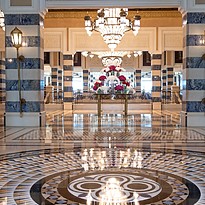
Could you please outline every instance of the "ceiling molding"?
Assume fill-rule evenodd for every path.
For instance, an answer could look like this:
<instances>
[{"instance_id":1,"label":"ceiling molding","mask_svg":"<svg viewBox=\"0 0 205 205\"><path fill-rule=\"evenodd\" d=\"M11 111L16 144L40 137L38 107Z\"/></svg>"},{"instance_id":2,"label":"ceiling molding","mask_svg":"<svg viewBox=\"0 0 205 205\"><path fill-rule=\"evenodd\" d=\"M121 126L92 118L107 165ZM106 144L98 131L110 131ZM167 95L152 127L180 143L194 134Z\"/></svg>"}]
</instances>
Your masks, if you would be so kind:
<instances>
[{"instance_id":1,"label":"ceiling molding","mask_svg":"<svg viewBox=\"0 0 205 205\"><path fill-rule=\"evenodd\" d=\"M136 15L140 15L143 18L169 18L167 17L174 18L181 18L182 16L180 12L175 10L158 10L156 9L155 11L151 10L146 11L139 10L138 12L137 10L133 11L132 10L128 12L128 18L131 18ZM90 10L92 11L86 10L76 10L58 11L52 11L52 10L47 13L45 18L76 18L83 19L85 15L88 15L95 19L97 15L97 11Z\"/></svg>"},{"instance_id":2,"label":"ceiling molding","mask_svg":"<svg viewBox=\"0 0 205 205\"><path fill-rule=\"evenodd\" d=\"M117 7L136 8L174 8L172 7L178 8L180 5L180 1L178 0L168 0L164 1L160 0L137 0L139 1L133 0L111 0L113 1L107 0L60 0L46 0L46 4L48 9L55 8L63 9L68 8L68 9L81 8L92 8L111 7Z\"/></svg>"}]
</instances>

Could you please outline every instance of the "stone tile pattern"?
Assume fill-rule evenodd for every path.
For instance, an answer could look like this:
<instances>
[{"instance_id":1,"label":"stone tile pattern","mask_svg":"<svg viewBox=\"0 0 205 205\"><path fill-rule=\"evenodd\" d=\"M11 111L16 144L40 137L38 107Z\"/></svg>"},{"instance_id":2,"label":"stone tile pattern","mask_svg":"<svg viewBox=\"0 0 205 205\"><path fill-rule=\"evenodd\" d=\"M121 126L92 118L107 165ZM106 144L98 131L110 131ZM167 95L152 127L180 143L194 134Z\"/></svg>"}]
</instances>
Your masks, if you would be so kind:
<instances>
[{"instance_id":1,"label":"stone tile pattern","mask_svg":"<svg viewBox=\"0 0 205 205\"><path fill-rule=\"evenodd\" d=\"M35 140L45 140L49 137L53 142L61 140L66 141L74 141L72 140L79 141L84 140L89 141L104 142L109 142L109 138L114 142L120 142L149 141L158 141L183 142L202 141L202 143L205 139L205 135L201 134L194 130L178 129L173 130L164 128L164 129L151 128L151 129L145 128L147 129L129 129L125 130L118 127L114 127L110 128L106 127L99 130L93 131L89 129L78 129L72 130L68 129L68 130L64 129L50 130L51 131L41 129L41 130L35 129L21 136L15 138L12 140L26 140L30 141Z\"/></svg>"},{"instance_id":2,"label":"stone tile pattern","mask_svg":"<svg viewBox=\"0 0 205 205\"><path fill-rule=\"evenodd\" d=\"M186 198L187 190L186 186L182 183L168 176L171 174L176 175L180 177L185 178L195 184L201 190L201 196L196 205L200 205L205 203L205 188L204 181L205 175L204 171L205 167L205 163L204 156L195 154L194 155L187 153L163 153L151 151L144 151L136 149L100 149L87 149L88 154L90 157L86 161L83 157L86 150L78 151L67 151L62 149L59 153L54 151L55 152L44 151L39 152L22 153L21 158L18 153L11 156L6 159L0 161L1 172L0 175L0 201L5 200L5 194L7 197L7 203L10 205L25 205L25 203L32 205L37 204L30 198L30 189L33 184L39 180L53 174L70 171L78 169L82 170L82 165L88 162L88 170L97 170L101 167L99 157L104 158L104 169L113 170L117 168L126 169L131 168L133 172L139 172L139 168L144 173L144 169L148 170L146 174L151 176L158 171L164 172L163 178L172 186L173 191L170 196L159 203L153 203L156 204L178 204ZM42 191L45 197L58 196L52 199L56 202L52 204L58 204L56 200L65 200L60 196L59 196L56 190L56 183L63 179L56 178L55 185L54 187L49 180L47 189L45 189L45 185ZM91 166L92 156L94 161L94 166ZM127 157L127 163L124 164L124 158ZM66 202L60 204L71 204ZM136 159L136 151L138 154Z\"/></svg>"}]
</instances>

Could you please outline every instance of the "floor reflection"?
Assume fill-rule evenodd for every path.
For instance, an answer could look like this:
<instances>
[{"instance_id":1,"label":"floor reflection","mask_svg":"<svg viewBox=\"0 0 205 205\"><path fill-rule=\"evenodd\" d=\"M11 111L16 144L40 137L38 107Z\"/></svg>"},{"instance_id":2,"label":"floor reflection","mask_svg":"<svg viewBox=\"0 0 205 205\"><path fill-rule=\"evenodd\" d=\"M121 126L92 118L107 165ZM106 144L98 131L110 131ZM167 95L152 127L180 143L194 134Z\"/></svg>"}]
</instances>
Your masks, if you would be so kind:
<instances>
[{"instance_id":1,"label":"floor reflection","mask_svg":"<svg viewBox=\"0 0 205 205\"><path fill-rule=\"evenodd\" d=\"M126 116L119 114L103 114L100 118L95 114L73 114L69 112L55 111L47 114L47 124L45 128L25 127L2 127L0 134L0 205L26 205L79 204L99 204L115 203L113 197L109 198L103 190L109 180L114 178L119 182L120 187L110 191L117 191L122 201L120 204L134 205L141 204L160 205L167 204L184 205L205 204L205 180L205 157L204 159L205 128L184 128L180 127L179 113L161 112L135 114Z\"/></svg>"}]
</instances>

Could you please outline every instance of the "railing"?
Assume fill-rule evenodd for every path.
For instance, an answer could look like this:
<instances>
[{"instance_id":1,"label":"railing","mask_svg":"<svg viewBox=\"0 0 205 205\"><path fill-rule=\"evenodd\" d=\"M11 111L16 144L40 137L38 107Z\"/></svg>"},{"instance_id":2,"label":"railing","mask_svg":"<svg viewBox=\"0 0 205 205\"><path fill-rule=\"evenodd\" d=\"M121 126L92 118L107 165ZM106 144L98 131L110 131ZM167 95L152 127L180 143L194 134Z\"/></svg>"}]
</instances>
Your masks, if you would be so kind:
<instances>
[{"instance_id":1,"label":"railing","mask_svg":"<svg viewBox=\"0 0 205 205\"><path fill-rule=\"evenodd\" d=\"M95 92L87 92L83 93L77 92L73 94L74 98L74 103L78 104L81 103L97 103L97 99L96 94ZM130 104L139 103L150 103L152 102L151 97L151 93L147 92L137 92L134 94L132 94L128 96L129 102ZM52 91L54 92L45 92L44 103L47 104L55 103L59 104L63 103L63 92L61 91L55 92L57 91ZM171 93L171 91L162 91L162 103L167 104L171 103L175 103L179 104L182 103L181 96L178 92ZM123 103L123 96L122 98L120 94L114 95L116 94L106 94L108 95L103 95L102 99L103 103Z\"/></svg>"},{"instance_id":2,"label":"railing","mask_svg":"<svg viewBox=\"0 0 205 205\"><path fill-rule=\"evenodd\" d=\"M44 91L44 103L47 104L55 103L59 104L63 103L63 91L57 91L59 92L55 91L49 92Z\"/></svg>"},{"instance_id":3,"label":"railing","mask_svg":"<svg viewBox=\"0 0 205 205\"><path fill-rule=\"evenodd\" d=\"M168 104L172 103L181 104L182 102L182 95L179 93L181 93L180 91L176 92L174 92L170 90L162 90L162 103L164 104Z\"/></svg>"}]
</instances>

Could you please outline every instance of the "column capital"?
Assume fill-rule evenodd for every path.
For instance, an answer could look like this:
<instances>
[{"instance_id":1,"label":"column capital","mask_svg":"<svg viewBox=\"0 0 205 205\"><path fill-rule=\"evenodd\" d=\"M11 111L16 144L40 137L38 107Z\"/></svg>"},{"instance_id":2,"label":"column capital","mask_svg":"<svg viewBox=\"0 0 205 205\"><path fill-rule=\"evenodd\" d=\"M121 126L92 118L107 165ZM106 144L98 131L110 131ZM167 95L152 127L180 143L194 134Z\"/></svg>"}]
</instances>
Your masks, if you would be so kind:
<instances>
[{"instance_id":1,"label":"column capital","mask_svg":"<svg viewBox=\"0 0 205 205\"><path fill-rule=\"evenodd\" d=\"M204 12L205 8L205 3L201 3L201 1L199 0L181 0L180 3L179 11L183 14L182 15L186 14L188 12Z\"/></svg>"},{"instance_id":2,"label":"column capital","mask_svg":"<svg viewBox=\"0 0 205 205\"><path fill-rule=\"evenodd\" d=\"M11 1L0 0L0 7L4 13L5 14L31 14L38 13L42 15L40 16L44 16L45 15L47 11L46 4L46 0L32 0L24 2L25 1L20 1L20 2L16 0L12 1L12 4Z\"/></svg>"},{"instance_id":3,"label":"column capital","mask_svg":"<svg viewBox=\"0 0 205 205\"><path fill-rule=\"evenodd\" d=\"M154 51L149 51L149 52L151 55L156 54L161 54L161 56L163 52L158 50L152 50Z\"/></svg>"}]
</instances>

